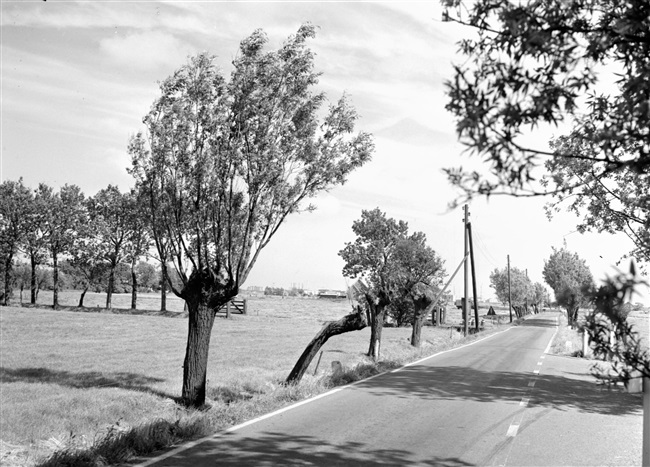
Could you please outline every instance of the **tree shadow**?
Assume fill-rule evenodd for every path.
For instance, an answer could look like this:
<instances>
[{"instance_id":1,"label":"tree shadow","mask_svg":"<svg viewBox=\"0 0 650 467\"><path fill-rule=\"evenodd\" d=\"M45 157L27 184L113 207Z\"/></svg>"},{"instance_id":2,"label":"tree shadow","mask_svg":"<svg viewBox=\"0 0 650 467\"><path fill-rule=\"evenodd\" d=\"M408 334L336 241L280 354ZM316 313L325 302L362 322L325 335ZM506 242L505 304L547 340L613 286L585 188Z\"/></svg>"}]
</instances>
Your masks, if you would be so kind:
<instances>
[{"instance_id":1,"label":"tree shadow","mask_svg":"<svg viewBox=\"0 0 650 467\"><path fill-rule=\"evenodd\" d=\"M615 415L641 413L641 395L627 393L620 388L604 386L595 381L563 376L499 371L484 371L460 366L442 366L414 365L394 373L370 380L357 383L352 389L366 391L375 396L392 396L408 398L415 397L432 400L466 400L482 402L500 401L509 402L518 402L524 397L529 398L529 406L547 407L563 411L576 409L582 412ZM534 380L536 385L530 388L529 383Z\"/></svg>"},{"instance_id":2,"label":"tree shadow","mask_svg":"<svg viewBox=\"0 0 650 467\"><path fill-rule=\"evenodd\" d=\"M175 396L153 389L150 385L166 381L162 379L129 372L118 372L106 373L93 371L89 372L80 372L56 371L46 368L24 368L12 369L0 367L0 383L14 383L18 382L29 383L44 383L55 384L66 387L83 389L91 388L114 387L129 390L150 393L165 398L176 400Z\"/></svg>"},{"instance_id":3,"label":"tree shadow","mask_svg":"<svg viewBox=\"0 0 650 467\"><path fill-rule=\"evenodd\" d=\"M221 435L201 443L189 450L183 451L155 465L186 467L197 465L242 466L255 466L259 467L272 466L392 466L409 465L451 467L461 467L473 465L457 458L430 456L425 460L418 458L409 451L394 449L378 449L359 442L350 441L334 444L326 440L307 435L290 435L274 432L264 432L251 437L242 437L235 433Z\"/></svg>"}]
</instances>

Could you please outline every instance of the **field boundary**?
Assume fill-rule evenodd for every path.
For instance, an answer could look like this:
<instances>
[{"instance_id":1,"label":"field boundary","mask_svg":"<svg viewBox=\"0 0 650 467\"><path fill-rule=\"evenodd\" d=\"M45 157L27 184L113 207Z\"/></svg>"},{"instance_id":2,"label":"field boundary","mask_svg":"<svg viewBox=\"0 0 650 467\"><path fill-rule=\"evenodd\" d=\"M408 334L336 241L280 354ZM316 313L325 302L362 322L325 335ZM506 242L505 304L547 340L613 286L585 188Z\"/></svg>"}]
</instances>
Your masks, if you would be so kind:
<instances>
[{"instance_id":1,"label":"field boundary","mask_svg":"<svg viewBox=\"0 0 650 467\"><path fill-rule=\"evenodd\" d=\"M209 440L222 437L222 436L288 411L315 401L354 386L371 380L389 373L395 373L404 369L440 355L464 348L476 344L512 329L512 326L503 330L498 331L482 338L460 346L441 351L413 362L408 363L396 369L388 370L348 384L330 390L326 392L295 403L288 406L269 413L202 438L185 443L169 451L141 463L135 464L138 467L148 467Z\"/></svg>"}]
</instances>

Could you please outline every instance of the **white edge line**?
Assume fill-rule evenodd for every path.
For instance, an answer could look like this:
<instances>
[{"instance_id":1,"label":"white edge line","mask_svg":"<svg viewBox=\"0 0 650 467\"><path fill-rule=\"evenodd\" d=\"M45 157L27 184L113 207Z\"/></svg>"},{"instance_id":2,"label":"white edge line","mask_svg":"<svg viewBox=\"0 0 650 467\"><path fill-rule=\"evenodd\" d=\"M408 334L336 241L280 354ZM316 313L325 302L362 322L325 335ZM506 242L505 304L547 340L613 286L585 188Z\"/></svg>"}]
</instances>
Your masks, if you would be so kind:
<instances>
[{"instance_id":1,"label":"white edge line","mask_svg":"<svg viewBox=\"0 0 650 467\"><path fill-rule=\"evenodd\" d=\"M550 349L556 335L559 329L559 322L558 317L555 318L556 322L555 331L545 350L544 349L544 354L549 354Z\"/></svg>"},{"instance_id":2,"label":"white edge line","mask_svg":"<svg viewBox=\"0 0 650 467\"><path fill-rule=\"evenodd\" d=\"M221 431L196 440L187 442L172 450L138 464L135 465L138 467L146 467L166 459L200 444L211 439L219 438L224 435L269 418L333 394L358 384L369 381L385 374L398 372L407 367L417 364L445 353L457 350L470 346L504 332L509 331L512 327L506 329L464 345L442 351L407 364L394 370L387 371L338 387L326 392L272 412Z\"/></svg>"}]
</instances>

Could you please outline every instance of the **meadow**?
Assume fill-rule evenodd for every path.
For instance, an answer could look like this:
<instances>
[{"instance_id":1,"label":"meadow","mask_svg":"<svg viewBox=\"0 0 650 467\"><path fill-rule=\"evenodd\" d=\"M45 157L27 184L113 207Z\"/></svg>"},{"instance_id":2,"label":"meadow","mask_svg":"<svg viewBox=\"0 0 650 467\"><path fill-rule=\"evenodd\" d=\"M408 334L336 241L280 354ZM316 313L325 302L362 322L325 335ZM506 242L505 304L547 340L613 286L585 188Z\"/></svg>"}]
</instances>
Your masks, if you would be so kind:
<instances>
[{"instance_id":1,"label":"meadow","mask_svg":"<svg viewBox=\"0 0 650 467\"><path fill-rule=\"evenodd\" d=\"M187 326L181 301L170 296L168 314L160 315L157 295L140 295L138 312L127 311L131 297L127 294L114 296L114 311L103 310L105 294L88 294L85 302L88 306L80 311L72 306L78 302L78 292L64 292L60 298L64 309L55 311L48 307L52 297L42 291L37 306L0 307L0 404L2 408L0 432L0 464L5 465L38 465L55 452L89 450L108 435L127 432L131 427L155 427L162 420L169 426L186 426L163 444L171 444L219 430L324 391L335 385L396 366L476 338L463 338L453 329L424 326L420 350L409 346L410 328L384 328L381 364L375 365L365 357L369 339L369 329L333 337L326 345L316 373L316 358L299 387L286 387L281 384L308 343L326 321L338 319L351 311L348 301L269 297L248 297L248 315L218 316L213 329L209 358L208 387L209 410L198 412L185 409L174 402L180 395ZM337 360L349 370L335 380L330 376L331 362ZM459 321L459 311L449 308L449 321ZM124 462L135 453L119 452L116 459Z\"/></svg>"}]
</instances>

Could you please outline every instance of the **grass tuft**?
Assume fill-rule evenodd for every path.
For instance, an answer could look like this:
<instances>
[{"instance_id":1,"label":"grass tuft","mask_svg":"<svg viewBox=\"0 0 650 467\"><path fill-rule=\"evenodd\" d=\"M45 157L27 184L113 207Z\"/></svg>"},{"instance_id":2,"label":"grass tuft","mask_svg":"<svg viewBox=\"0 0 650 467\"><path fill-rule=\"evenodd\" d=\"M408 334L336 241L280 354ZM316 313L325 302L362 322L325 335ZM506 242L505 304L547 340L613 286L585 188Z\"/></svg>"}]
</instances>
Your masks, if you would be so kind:
<instances>
[{"instance_id":1,"label":"grass tuft","mask_svg":"<svg viewBox=\"0 0 650 467\"><path fill-rule=\"evenodd\" d=\"M125 462L137 455L145 455L189 439L194 439L212 433L212 428L207 417L197 412L191 415L172 421L162 419L137 427L124 426L117 423L109 427L106 432L90 447L76 444L74 438L67 440L66 446L54 452L52 456L37 466L42 467L72 466L78 467L93 466L117 465Z\"/></svg>"}]
</instances>

